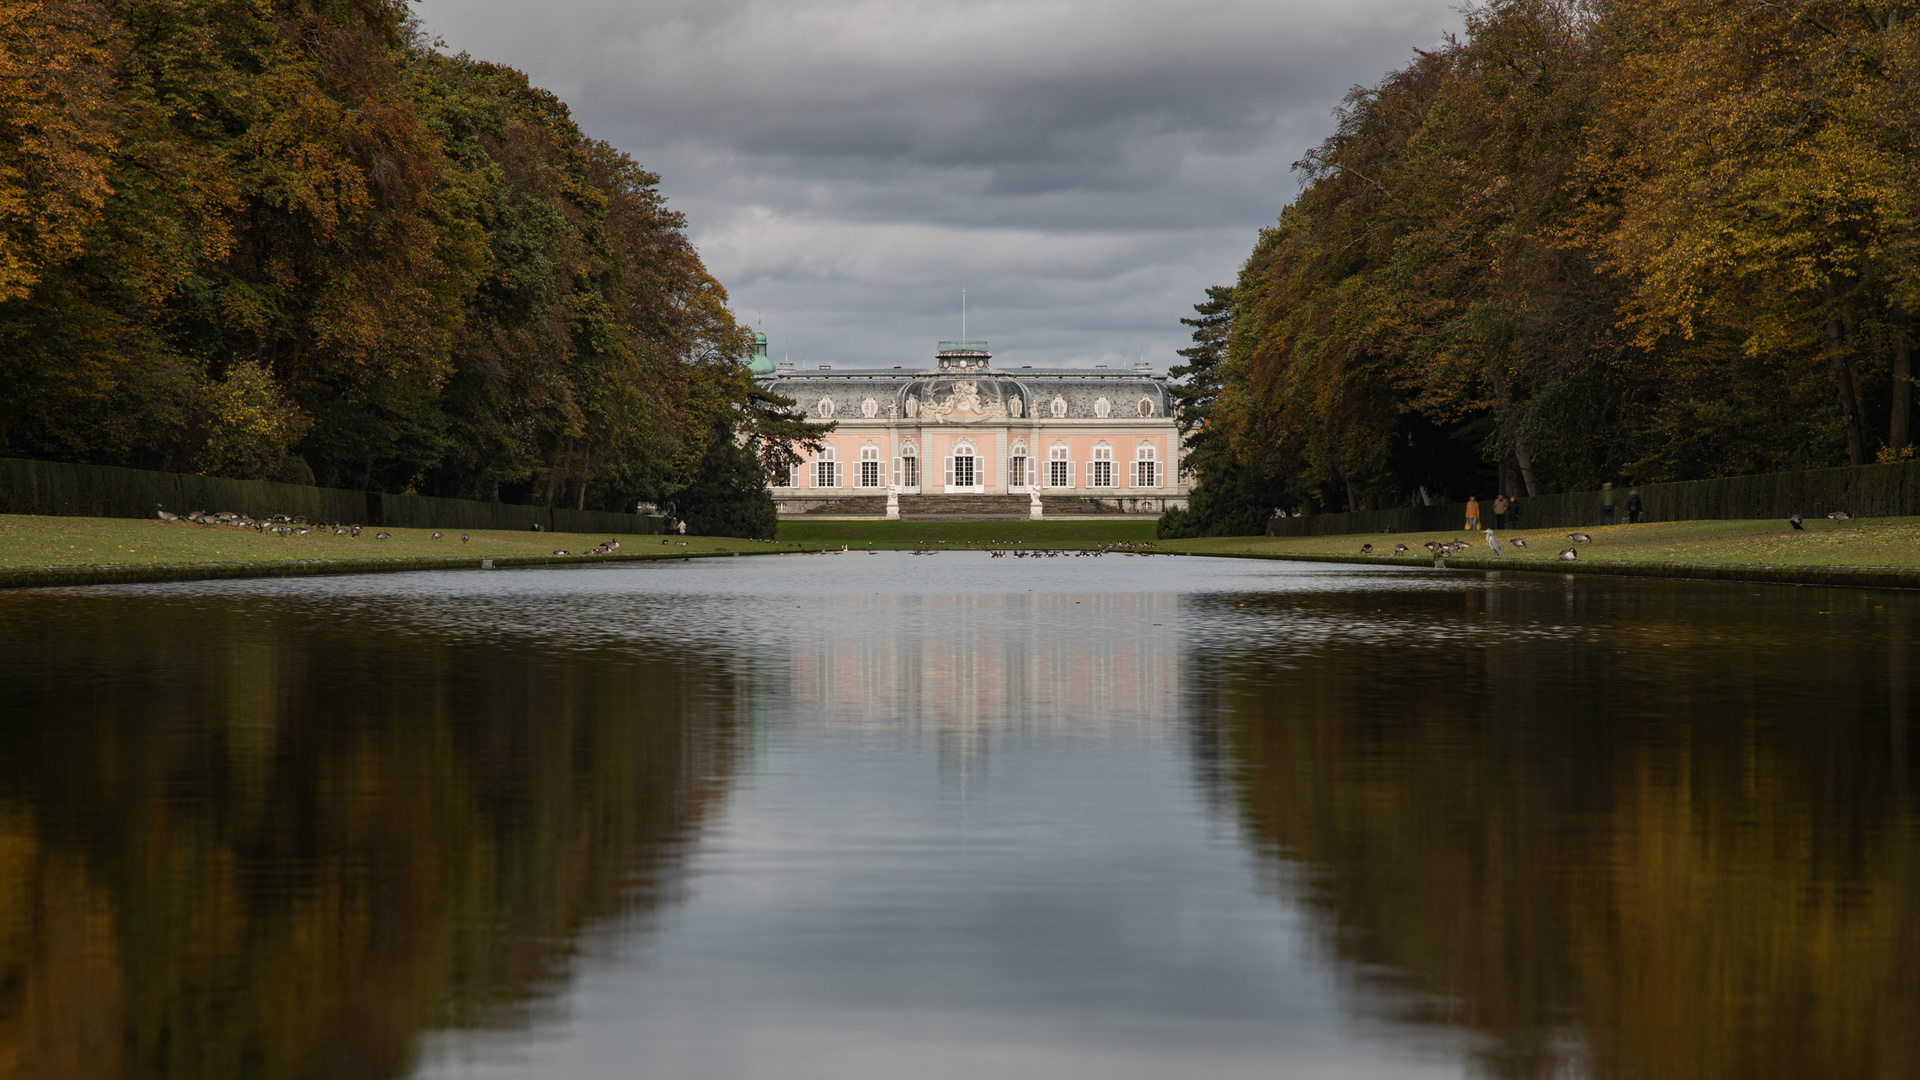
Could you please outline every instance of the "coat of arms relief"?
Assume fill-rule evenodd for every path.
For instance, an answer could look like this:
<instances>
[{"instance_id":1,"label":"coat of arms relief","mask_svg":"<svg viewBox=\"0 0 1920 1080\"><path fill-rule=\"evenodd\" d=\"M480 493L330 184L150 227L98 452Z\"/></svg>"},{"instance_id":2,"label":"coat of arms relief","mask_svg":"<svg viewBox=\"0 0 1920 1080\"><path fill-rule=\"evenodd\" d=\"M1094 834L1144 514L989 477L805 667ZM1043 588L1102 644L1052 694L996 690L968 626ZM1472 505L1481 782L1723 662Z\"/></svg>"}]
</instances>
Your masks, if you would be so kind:
<instances>
[{"instance_id":1,"label":"coat of arms relief","mask_svg":"<svg viewBox=\"0 0 1920 1080\"><path fill-rule=\"evenodd\" d=\"M945 401L939 401L931 398L923 408L926 418L933 422L953 422L962 423L1007 417L1006 405L998 401L983 401L978 382L961 379L953 384L953 392Z\"/></svg>"}]
</instances>

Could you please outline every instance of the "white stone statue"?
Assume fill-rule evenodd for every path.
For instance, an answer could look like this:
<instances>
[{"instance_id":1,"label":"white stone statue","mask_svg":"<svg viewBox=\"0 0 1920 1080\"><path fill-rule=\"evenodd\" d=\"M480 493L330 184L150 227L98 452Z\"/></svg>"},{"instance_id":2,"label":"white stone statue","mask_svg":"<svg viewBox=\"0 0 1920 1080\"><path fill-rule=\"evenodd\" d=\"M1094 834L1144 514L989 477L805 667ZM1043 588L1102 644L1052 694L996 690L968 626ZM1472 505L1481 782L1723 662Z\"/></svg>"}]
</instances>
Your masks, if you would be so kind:
<instances>
[{"instance_id":1,"label":"white stone statue","mask_svg":"<svg viewBox=\"0 0 1920 1080\"><path fill-rule=\"evenodd\" d=\"M1029 488L1030 500L1030 520L1043 520L1043 511L1041 499L1037 489Z\"/></svg>"},{"instance_id":2,"label":"white stone statue","mask_svg":"<svg viewBox=\"0 0 1920 1080\"><path fill-rule=\"evenodd\" d=\"M899 508L899 497L898 486L889 483L885 515L885 520L899 520L900 513Z\"/></svg>"}]
</instances>

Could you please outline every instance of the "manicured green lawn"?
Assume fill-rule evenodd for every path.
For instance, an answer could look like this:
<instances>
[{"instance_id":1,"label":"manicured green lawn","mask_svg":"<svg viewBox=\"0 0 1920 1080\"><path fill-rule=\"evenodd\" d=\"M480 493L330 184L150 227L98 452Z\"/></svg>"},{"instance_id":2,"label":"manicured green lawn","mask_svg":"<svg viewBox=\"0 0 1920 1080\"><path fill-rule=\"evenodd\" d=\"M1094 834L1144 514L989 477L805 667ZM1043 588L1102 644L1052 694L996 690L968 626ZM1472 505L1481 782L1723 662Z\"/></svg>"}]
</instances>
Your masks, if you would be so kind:
<instances>
[{"instance_id":1,"label":"manicured green lawn","mask_svg":"<svg viewBox=\"0 0 1920 1080\"><path fill-rule=\"evenodd\" d=\"M1087 521L1083 520L994 522L842 521L782 520L776 533L781 543L817 548L824 545L905 549L921 548L1013 545L1038 548L1081 548L1113 543L1153 541L1156 523L1150 520Z\"/></svg>"},{"instance_id":2,"label":"manicured green lawn","mask_svg":"<svg viewBox=\"0 0 1920 1080\"><path fill-rule=\"evenodd\" d=\"M620 554L684 554L703 551L771 549L773 544L744 540L626 535L477 531L463 544L460 529L434 540L432 530L390 529L391 539L377 540L378 529L365 529L359 538L338 537L317 528L311 537L280 537L237 528L155 520L0 515L0 568L90 565L138 565L386 558L538 556L561 550L579 553L611 538L621 543Z\"/></svg>"},{"instance_id":3,"label":"manicured green lawn","mask_svg":"<svg viewBox=\"0 0 1920 1080\"><path fill-rule=\"evenodd\" d=\"M1594 541L1578 545L1578 560L1593 561L1888 567L1920 566L1920 517L1806 522L1805 531L1796 532L1783 520L1719 520L1655 523L1586 528ZM1358 555L1362 544L1373 544L1374 554L1392 554L1395 543L1407 544L1415 555L1427 554L1420 545L1430 540L1472 540L1476 545L1464 555L1490 557L1482 536L1456 532L1410 534L1373 534L1299 538L1251 537L1159 542L1159 549L1200 553L1233 552ZM1568 546L1570 529L1523 529L1495 534L1503 541L1505 556L1523 560L1553 561ZM1530 546L1521 550L1509 542L1522 537Z\"/></svg>"}]
</instances>

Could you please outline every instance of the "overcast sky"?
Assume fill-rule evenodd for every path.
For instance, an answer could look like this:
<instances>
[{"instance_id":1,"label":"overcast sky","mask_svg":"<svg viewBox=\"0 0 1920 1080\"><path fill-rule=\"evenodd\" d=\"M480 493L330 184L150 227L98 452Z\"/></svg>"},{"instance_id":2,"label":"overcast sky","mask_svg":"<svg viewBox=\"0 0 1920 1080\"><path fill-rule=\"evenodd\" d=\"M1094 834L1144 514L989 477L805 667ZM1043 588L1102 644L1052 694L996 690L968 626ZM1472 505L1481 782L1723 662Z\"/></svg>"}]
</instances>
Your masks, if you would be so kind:
<instances>
[{"instance_id":1,"label":"overcast sky","mask_svg":"<svg viewBox=\"0 0 1920 1080\"><path fill-rule=\"evenodd\" d=\"M997 364L1086 365L1147 359L1163 371L1189 339L1180 323L1210 284L1229 284L1255 238L1299 189L1290 165L1332 130L1331 111L1350 86L1371 83L1460 25L1455 0L919 0L418 0L417 12L446 48L513 65L569 103L586 133L613 143L662 176L662 188L743 320L763 326L775 357L812 365L924 365L938 340L960 336L960 290L968 290L968 336L990 340Z\"/></svg>"}]
</instances>

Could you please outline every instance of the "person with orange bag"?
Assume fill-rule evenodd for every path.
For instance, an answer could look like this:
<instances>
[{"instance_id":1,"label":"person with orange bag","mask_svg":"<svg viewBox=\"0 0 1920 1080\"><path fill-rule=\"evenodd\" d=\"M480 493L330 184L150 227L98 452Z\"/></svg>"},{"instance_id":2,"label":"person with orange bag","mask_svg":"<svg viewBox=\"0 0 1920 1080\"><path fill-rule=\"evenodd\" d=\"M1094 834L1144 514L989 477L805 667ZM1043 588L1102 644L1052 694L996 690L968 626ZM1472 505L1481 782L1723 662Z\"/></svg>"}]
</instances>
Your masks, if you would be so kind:
<instances>
[{"instance_id":1,"label":"person with orange bag","mask_svg":"<svg viewBox=\"0 0 1920 1080\"><path fill-rule=\"evenodd\" d=\"M1464 528L1470 532L1478 531L1480 527L1480 508L1476 497L1470 496L1466 505L1466 522Z\"/></svg>"}]
</instances>

